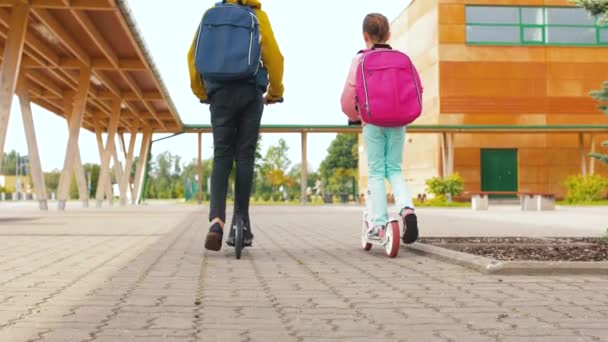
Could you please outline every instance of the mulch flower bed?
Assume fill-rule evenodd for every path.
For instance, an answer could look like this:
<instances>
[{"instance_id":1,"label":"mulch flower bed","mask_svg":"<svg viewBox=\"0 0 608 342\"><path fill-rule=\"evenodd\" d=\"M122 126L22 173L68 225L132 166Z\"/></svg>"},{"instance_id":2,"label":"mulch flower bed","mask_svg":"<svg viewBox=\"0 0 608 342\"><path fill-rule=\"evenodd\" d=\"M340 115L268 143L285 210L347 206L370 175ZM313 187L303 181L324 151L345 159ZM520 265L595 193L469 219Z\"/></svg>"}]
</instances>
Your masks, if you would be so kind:
<instances>
[{"instance_id":1,"label":"mulch flower bed","mask_svg":"<svg viewBox=\"0 0 608 342\"><path fill-rule=\"evenodd\" d=\"M608 240L597 238L530 238L516 237L500 238L490 237L478 238L421 238L419 242L444 248L503 261L566 261L593 262L608 261Z\"/></svg>"}]
</instances>

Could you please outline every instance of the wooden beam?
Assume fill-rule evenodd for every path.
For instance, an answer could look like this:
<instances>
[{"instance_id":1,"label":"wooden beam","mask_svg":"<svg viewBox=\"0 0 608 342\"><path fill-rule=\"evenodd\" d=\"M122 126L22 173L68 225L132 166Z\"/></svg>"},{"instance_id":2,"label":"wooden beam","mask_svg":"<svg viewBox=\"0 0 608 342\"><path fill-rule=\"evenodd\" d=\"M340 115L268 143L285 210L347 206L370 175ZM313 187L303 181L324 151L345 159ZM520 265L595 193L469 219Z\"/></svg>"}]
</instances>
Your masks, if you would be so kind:
<instances>
[{"instance_id":1,"label":"wooden beam","mask_svg":"<svg viewBox=\"0 0 608 342\"><path fill-rule=\"evenodd\" d=\"M61 42L71 53L75 55L84 66L90 68L92 63L90 57L84 50L74 39L46 9L35 9L34 12L39 20L48 27L48 28ZM94 70L93 75L99 79L109 89L119 98L121 92L118 86L117 86L110 80L99 72ZM136 117L137 109L127 102L126 105Z\"/></svg>"},{"instance_id":2,"label":"wooden beam","mask_svg":"<svg viewBox=\"0 0 608 342\"><path fill-rule=\"evenodd\" d=\"M117 132L118 125L121 112L121 101L117 98L113 105L113 113L108 130L106 144L101 163L101 168L99 180L99 184L105 184L110 177L110 162L115 150L115 136ZM104 192L103 188L98 187L96 195L97 204L98 208L102 206L102 202L104 198Z\"/></svg>"},{"instance_id":3,"label":"wooden beam","mask_svg":"<svg viewBox=\"0 0 608 342\"><path fill-rule=\"evenodd\" d=\"M2 65L0 67L0 167L1 169L4 153L4 148L12 103L16 88L19 70L20 70L27 28L29 9L29 5L22 3L14 5L9 25L9 30L5 46Z\"/></svg>"},{"instance_id":4,"label":"wooden beam","mask_svg":"<svg viewBox=\"0 0 608 342\"><path fill-rule=\"evenodd\" d=\"M105 150L103 141L101 125L97 119L93 119L93 124L95 132L100 162L100 164L103 157L104 151ZM107 183L103 184L99 183L99 177L97 187L98 188L103 187L105 194L106 198L110 199L108 204L113 205L113 191L111 181L108 177Z\"/></svg>"},{"instance_id":5,"label":"wooden beam","mask_svg":"<svg viewBox=\"0 0 608 342\"><path fill-rule=\"evenodd\" d=\"M302 205L306 205L307 201L307 192L306 194L308 179L308 173L307 142L307 133L302 131L301 136L301 151L302 155L301 168L301 201Z\"/></svg>"},{"instance_id":6,"label":"wooden beam","mask_svg":"<svg viewBox=\"0 0 608 342\"><path fill-rule=\"evenodd\" d=\"M155 114L154 108L147 103L143 98L143 94L132 77L126 71L120 71L119 59L110 45L103 36L97 29L88 16L84 12L73 10L71 12L93 41L102 52L114 69L118 70L122 77L126 80L128 85L137 95L137 97L149 111ZM113 90L114 94L122 99L119 89ZM163 122L154 116L162 128L166 128ZM84 62L84 61L79 55L79 59Z\"/></svg>"},{"instance_id":7,"label":"wooden beam","mask_svg":"<svg viewBox=\"0 0 608 342\"><path fill-rule=\"evenodd\" d=\"M71 12L72 14L92 39L92 40L102 52L109 61L114 69L119 69L119 59L112 48L107 42L102 34L97 30L95 26L86 13L78 10L72 9Z\"/></svg>"},{"instance_id":8,"label":"wooden beam","mask_svg":"<svg viewBox=\"0 0 608 342\"><path fill-rule=\"evenodd\" d=\"M440 140L441 144L441 152L442 170L441 177L444 178L448 176L448 150L447 143L448 139L447 137L447 133L442 133L441 136Z\"/></svg>"},{"instance_id":9,"label":"wooden beam","mask_svg":"<svg viewBox=\"0 0 608 342\"><path fill-rule=\"evenodd\" d=\"M58 191L58 197L59 201L58 206L58 210L65 210L66 203L68 199L70 182L72 178L72 170L76 154L79 153L78 143L80 130L86 106L88 92L90 85L90 77L91 73L89 68L83 68L80 72L80 79L78 92L74 98L74 104L69 125L69 136L63 169L60 179Z\"/></svg>"},{"instance_id":10,"label":"wooden beam","mask_svg":"<svg viewBox=\"0 0 608 342\"><path fill-rule=\"evenodd\" d=\"M51 31L62 44L86 66L90 68L91 64L91 60L89 56L82 47L62 25L52 16L48 10L39 8L33 9L33 11L38 19Z\"/></svg>"},{"instance_id":11,"label":"wooden beam","mask_svg":"<svg viewBox=\"0 0 608 342\"><path fill-rule=\"evenodd\" d=\"M65 0L29 0L33 8L50 9L73 9L97 11L112 11L117 9L113 3L106 0L71 0L66 2ZM22 1L23 0L0 0L0 6L6 6L11 3Z\"/></svg>"},{"instance_id":12,"label":"wooden beam","mask_svg":"<svg viewBox=\"0 0 608 342\"><path fill-rule=\"evenodd\" d=\"M146 92L142 94L142 99L147 100L152 100L152 101L156 100L158 101L163 100L162 94L155 92ZM120 93L120 98L126 101L139 100L140 98L135 92L131 91L130 91ZM112 92L108 91L99 91L96 95L97 98L106 100L115 98L116 97ZM159 115L164 114L164 113L159 113Z\"/></svg>"},{"instance_id":13,"label":"wooden beam","mask_svg":"<svg viewBox=\"0 0 608 342\"><path fill-rule=\"evenodd\" d=\"M122 178L123 188L131 190L132 188L130 184L131 169L132 167L134 156L134 152L137 135L138 127L133 127L130 136L129 148L126 154L126 160ZM123 206L127 204L126 192L125 190L124 198L121 194L121 202L120 202ZM131 198L133 197L133 193L131 191Z\"/></svg>"},{"instance_id":14,"label":"wooden beam","mask_svg":"<svg viewBox=\"0 0 608 342\"><path fill-rule=\"evenodd\" d=\"M114 162L113 167L115 175L119 189L119 193L120 197L124 196L127 190L123 188L123 185L121 181L123 176L122 164L119 158L119 156L117 152L116 140L115 140L114 141L114 145L112 151L112 158ZM115 134L115 139L116 139L116 135Z\"/></svg>"},{"instance_id":15,"label":"wooden beam","mask_svg":"<svg viewBox=\"0 0 608 342\"><path fill-rule=\"evenodd\" d=\"M144 174L148 160L148 156L150 148L153 132L150 128L146 128L144 131L139 154L139 157L136 169L135 182L134 189L136 197L132 198L133 204L139 203L141 197Z\"/></svg>"},{"instance_id":16,"label":"wooden beam","mask_svg":"<svg viewBox=\"0 0 608 342\"><path fill-rule=\"evenodd\" d=\"M454 172L454 134L450 132L447 136L448 140L447 141L448 157L447 174L448 172L447 177L451 176Z\"/></svg>"},{"instance_id":17,"label":"wooden beam","mask_svg":"<svg viewBox=\"0 0 608 342\"><path fill-rule=\"evenodd\" d=\"M586 160L587 154L585 150L584 137L584 133L579 133L579 147L581 159L581 172L582 176L586 176L587 174L587 169Z\"/></svg>"},{"instance_id":18,"label":"wooden beam","mask_svg":"<svg viewBox=\"0 0 608 342\"><path fill-rule=\"evenodd\" d=\"M151 113L153 117L159 124L161 128L165 129L166 127L163 121L159 119L158 115L156 111L147 101L143 99L143 93L131 75L126 72L119 72L129 85L132 90L136 93L139 99L150 113Z\"/></svg>"},{"instance_id":19,"label":"wooden beam","mask_svg":"<svg viewBox=\"0 0 608 342\"><path fill-rule=\"evenodd\" d=\"M89 196L88 186L84 169L79 148L79 144L77 141L77 150L74 156L73 169L79 194L79 198L84 208L88 207ZM73 109L74 103L74 99L75 95L71 95L73 96L68 96L63 99L63 110L66 120L67 125L69 130Z\"/></svg>"},{"instance_id":20,"label":"wooden beam","mask_svg":"<svg viewBox=\"0 0 608 342\"><path fill-rule=\"evenodd\" d=\"M106 58L93 58L91 61L91 66L94 71L112 70L111 71L117 70L132 71L147 71L146 66L140 61L136 59L119 59L117 68L112 65ZM82 62L75 58L63 57L59 59L59 64L55 66L49 63L32 58L28 56L28 60L24 59L24 64L27 68L64 69L78 69L82 66Z\"/></svg>"},{"instance_id":21,"label":"wooden beam","mask_svg":"<svg viewBox=\"0 0 608 342\"><path fill-rule=\"evenodd\" d=\"M27 90L22 83L20 84L17 92L20 102L23 122L28 149L28 155L36 196L39 203L39 208L44 211L48 210L47 193L44 176L41 165L40 157L30 102Z\"/></svg>"},{"instance_id":22,"label":"wooden beam","mask_svg":"<svg viewBox=\"0 0 608 342\"><path fill-rule=\"evenodd\" d=\"M589 158L589 173L590 175L594 175L595 173L595 166L596 158ZM591 153L595 153L596 151L596 136L595 134L591 134Z\"/></svg>"},{"instance_id":23,"label":"wooden beam","mask_svg":"<svg viewBox=\"0 0 608 342\"><path fill-rule=\"evenodd\" d=\"M100 72L96 72L95 75L99 80L105 84L105 85L115 97L121 99L122 92L120 88L116 85L110 79ZM142 119L140 115L138 115L139 112L140 111L127 101L125 101L125 105L131 112L134 118L140 121L141 124L146 127L150 125Z\"/></svg>"}]
</instances>

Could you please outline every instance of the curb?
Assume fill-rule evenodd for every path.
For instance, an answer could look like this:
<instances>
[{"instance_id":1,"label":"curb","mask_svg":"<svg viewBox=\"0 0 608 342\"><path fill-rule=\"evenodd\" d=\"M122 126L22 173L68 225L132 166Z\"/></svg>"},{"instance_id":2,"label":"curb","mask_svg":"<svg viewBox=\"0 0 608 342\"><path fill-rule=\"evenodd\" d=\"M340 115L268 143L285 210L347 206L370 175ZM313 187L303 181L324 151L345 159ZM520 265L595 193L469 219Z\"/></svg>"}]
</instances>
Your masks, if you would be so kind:
<instances>
[{"instance_id":1,"label":"curb","mask_svg":"<svg viewBox=\"0 0 608 342\"><path fill-rule=\"evenodd\" d=\"M500 261L488 258L421 243L406 246L411 250L419 254L430 256L445 261L462 266L473 269L481 273L489 275L608 275L608 262L560 262L550 261L546 262L528 261Z\"/></svg>"}]
</instances>

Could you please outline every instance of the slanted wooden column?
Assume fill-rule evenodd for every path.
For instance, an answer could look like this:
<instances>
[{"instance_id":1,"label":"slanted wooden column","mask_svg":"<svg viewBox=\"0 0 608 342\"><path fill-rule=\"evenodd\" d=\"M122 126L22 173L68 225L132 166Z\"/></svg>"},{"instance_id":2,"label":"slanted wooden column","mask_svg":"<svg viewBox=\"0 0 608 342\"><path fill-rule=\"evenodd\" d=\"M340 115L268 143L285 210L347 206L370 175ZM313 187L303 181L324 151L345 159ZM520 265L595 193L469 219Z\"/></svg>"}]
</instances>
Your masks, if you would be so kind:
<instances>
[{"instance_id":1,"label":"slanted wooden column","mask_svg":"<svg viewBox=\"0 0 608 342\"><path fill-rule=\"evenodd\" d=\"M303 131L301 134L301 151L302 155L301 168L301 202L303 206L307 204L307 192L306 194L308 179L308 170L307 165L308 167L307 154L307 132Z\"/></svg>"},{"instance_id":2,"label":"slanted wooden column","mask_svg":"<svg viewBox=\"0 0 608 342\"><path fill-rule=\"evenodd\" d=\"M586 160L587 154L585 150L584 137L584 133L579 133L579 147L581 159L581 172L582 176L586 176L587 174L587 169Z\"/></svg>"},{"instance_id":3,"label":"slanted wooden column","mask_svg":"<svg viewBox=\"0 0 608 342\"><path fill-rule=\"evenodd\" d=\"M139 128L138 123L134 123L132 129L131 127L130 140L128 150L125 149L125 158L126 160L121 183L122 184L121 191L120 205L123 206L127 205L127 189L131 194L131 198L133 198L132 188L130 182L131 170L133 162L134 156L134 152L137 135ZM121 133L121 141L123 145L123 149L125 146L124 137Z\"/></svg>"},{"instance_id":4,"label":"slanted wooden column","mask_svg":"<svg viewBox=\"0 0 608 342\"><path fill-rule=\"evenodd\" d=\"M454 134L450 132L447 136L447 154L448 158L447 173L446 177L447 177L451 176L454 172Z\"/></svg>"},{"instance_id":5,"label":"slanted wooden column","mask_svg":"<svg viewBox=\"0 0 608 342\"><path fill-rule=\"evenodd\" d=\"M79 194L79 198L84 207L88 207L89 198L90 196L87 184L86 177L79 150L78 146L78 151L74 157L74 161L73 170L76 180L78 190ZM68 93L64 99L63 107L66 119L66 123L69 130L69 126L72 114L74 102L74 95Z\"/></svg>"},{"instance_id":6,"label":"slanted wooden column","mask_svg":"<svg viewBox=\"0 0 608 342\"><path fill-rule=\"evenodd\" d=\"M148 156L153 133L152 129L148 127L144 131L143 137L141 143L139 157L136 169L134 189L135 195L132 200L133 204L137 204L140 202L142 195L142 188L143 184L144 174L146 170L146 166L148 161Z\"/></svg>"},{"instance_id":7,"label":"slanted wooden column","mask_svg":"<svg viewBox=\"0 0 608 342\"><path fill-rule=\"evenodd\" d=\"M102 156L100 174L98 184L103 185L97 187L96 196L97 207L101 207L107 191L102 186L110 181L110 163L115 151L115 140L121 112L121 101L117 97L114 101L112 108L112 114L109 125L107 135L106 145Z\"/></svg>"},{"instance_id":8,"label":"slanted wooden column","mask_svg":"<svg viewBox=\"0 0 608 342\"><path fill-rule=\"evenodd\" d=\"M595 173L595 166L596 158L589 158L589 173L590 175L594 175ZM595 153L596 151L596 136L595 134L591 134L591 143L590 141L591 147L591 153Z\"/></svg>"},{"instance_id":9,"label":"slanted wooden column","mask_svg":"<svg viewBox=\"0 0 608 342\"><path fill-rule=\"evenodd\" d=\"M113 167L116 179L117 179L117 184L119 188L119 194L122 198L123 194L127 191L122 186L121 180L122 180L123 173L122 168L122 164L120 161L117 150L115 139L114 140L114 145L112 151L112 158L114 162ZM108 178L111 184L112 184L112 180L110 175ZM108 202L113 203L113 200Z\"/></svg>"},{"instance_id":10,"label":"slanted wooden column","mask_svg":"<svg viewBox=\"0 0 608 342\"><path fill-rule=\"evenodd\" d=\"M198 173L197 194L198 204L202 206L203 200L203 193L202 189L203 181L203 174L202 153L202 132L198 132Z\"/></svg>"},{"instance_id":11,"label":"slanted wooden column","mask_svg":"<svg viewBox=\"0 0 608 342\"><path fill-rule=\"evenodd\" d=\"M19 1L12 9L7 37L4 48L3 60L0 66L0 167L1 169L4 152L4 148L13 98L16 88L19 71L21 67L22 55L27 27L29 11L29 5Z\"/></svg>"},{"instance_id":12,"label":"slanted wooden column","mask_svg":"<svg viewBox=\"0 0 608 342\"><path fill-rule=\"evenodd\" d=\"M102 133L102 129L101 125L96 118L93 119L98 149L100 160L100 164L103 157L104 151L104 147ZM109 205L113 205L113 193L111 183L111 181L108 177L108 181L104 184L99 183L99 177L97 187L103 187L105 194L108 199Z\"/></svg>"},{"instance_id":13,"label":"slanted wooden column","mask_svg":"<svg viewBox=\"0 0 608 342\"><path fill-rule=\"evenodd\" d=\"M441 147L442 169L442 177L444 178L452 175L454 171L454 156L453 133L448 133L444 132L441 136Z\"/></svg>"},{"instance_id":14,"label":"slanted wooden column","mask_svg":"<svg viewBox=\"0 0 608 342\"><path fill-rule=\"evenodd\" d=\"M30 166L35 189L36 197L39 203L40 210L48 211L48 198L44 176L41 165L40 158L34 124L29 95L26 88L26 86L23 82L18 85L17 94L20 101L23 122L28 148L28 153Z\"/></svg>"},{"instance_id":15,"label":"slanted wooden column","mask_svg":"<svg viewBox=\"0 0 608 342\"><path fill-rule=\"evenodd\" d=\"M79 148L78 144L80 129L82 123L87 100L87 96L90 85L90 80L91 72L89 68L81 68L77 93L74 98L74 103L71 116L69 120L69 137L65 157L63 169L60 179L58 190L58 210L64 210L69 196L69 189L73 173L74 164L76 159L76 155L79 155Z\"/></svg>"}]
</instances>

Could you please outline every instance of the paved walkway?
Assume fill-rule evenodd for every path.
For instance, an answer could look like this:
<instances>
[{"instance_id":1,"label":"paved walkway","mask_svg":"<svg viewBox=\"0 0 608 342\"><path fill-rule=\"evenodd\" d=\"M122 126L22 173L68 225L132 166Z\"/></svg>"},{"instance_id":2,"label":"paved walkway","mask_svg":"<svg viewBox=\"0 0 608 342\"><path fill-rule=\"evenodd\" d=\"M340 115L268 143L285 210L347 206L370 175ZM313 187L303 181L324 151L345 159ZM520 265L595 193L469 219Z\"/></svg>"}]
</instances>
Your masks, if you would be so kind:
<instances>
[{"instance_id":1,"label":"paved walkway","mask_svg":"<svg viewBox=\"0 0 608 342\"><path fill-rule=\"evenodd\" d=\"M28 209L0 210L0 341L421 341L608 341L608 275L593 277L507 277L485 276L470 270L403 251L397 259L388 259L377 249L368 254L359 249L359 208L255 208L255 249L246 250L243 260L235 261L232 250L224 248L220 253L207 253L202 249L205 226L200 225L205 214L190 206L152 206L144 208L101 210L77 210L62 214L52 212L44 216ZM426 235L468 235L464 229L498 234L507 224L495 217L509 217L503 212L518 213L498 208L493 219L490 211L479 219L471 219L471 211L421 210ZM599 234L601 228L588 225L597 215L591 210L579 215L580 235ZM526 229L540 234L543 225L531 216ZM565 234L577 228L568 226L555 229Z\"/></svg>"}]
</instances>

